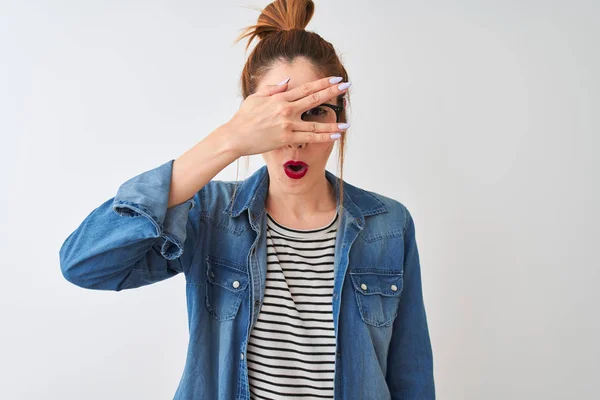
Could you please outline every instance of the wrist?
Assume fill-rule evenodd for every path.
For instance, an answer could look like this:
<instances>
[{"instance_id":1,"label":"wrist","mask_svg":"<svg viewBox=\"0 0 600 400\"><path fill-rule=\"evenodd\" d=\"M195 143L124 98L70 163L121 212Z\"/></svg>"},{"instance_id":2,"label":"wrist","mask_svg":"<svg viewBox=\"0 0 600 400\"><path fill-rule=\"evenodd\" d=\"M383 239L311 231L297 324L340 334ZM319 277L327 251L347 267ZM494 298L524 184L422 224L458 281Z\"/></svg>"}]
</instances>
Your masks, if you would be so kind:
<instances>
[{"instance_id":1,"label":"wrist","mask_svg":"<svg viewBox=\"0 0 600 400\"><path fill-rule=\"evenodd\" d=\"M229 123L227 123L220 126L212 132L210 136L214 139L214 141L217 145L219 152L229 154L233 160L235 160L240 157L244 155L242 150L240 149L237 141L235 135L235 131Z\"/></svg>"}]
</instances>

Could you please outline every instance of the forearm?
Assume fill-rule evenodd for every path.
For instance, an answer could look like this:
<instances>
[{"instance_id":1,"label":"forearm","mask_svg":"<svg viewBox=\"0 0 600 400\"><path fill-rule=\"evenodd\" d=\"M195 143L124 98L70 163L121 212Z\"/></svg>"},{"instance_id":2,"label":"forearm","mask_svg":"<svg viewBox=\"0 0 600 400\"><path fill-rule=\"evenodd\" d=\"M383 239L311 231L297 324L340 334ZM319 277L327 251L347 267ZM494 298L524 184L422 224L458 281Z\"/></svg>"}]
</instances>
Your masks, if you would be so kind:
<instances>
[{"instance_id":1,"label":"forearm","mask_svg":"<svg viewBox=\"0 0 600 400\"><path fill-rule=\"evenodd\" d=\"M232 135L226 130L229 128L224 125L218 128L196 145L187 151L174 161L168 205L169 208L180 204L189 199L216 176L219 172L238 158L240 154L233 144L231 139Z\"/></svg>"},{"instance_id":2,"label":"forearm","mask_svg":"<svg viewBox=\"0 0 600 400\"><path fill-rule=\"evenodd\" d=\"M67 280L83 288L106 290L122 290L146 285L172 277L188 269L199 239L200 200L202 196L200 192L194 194L194 199L183 203L177 207L167 208L167 203L172 174L173 159L155 168L143 172L121 184L115 196L94 209L66 239L60 249L59 254L61 270ZM195 204L196 209L190 213Z\"/></svg>"}]
</instances>

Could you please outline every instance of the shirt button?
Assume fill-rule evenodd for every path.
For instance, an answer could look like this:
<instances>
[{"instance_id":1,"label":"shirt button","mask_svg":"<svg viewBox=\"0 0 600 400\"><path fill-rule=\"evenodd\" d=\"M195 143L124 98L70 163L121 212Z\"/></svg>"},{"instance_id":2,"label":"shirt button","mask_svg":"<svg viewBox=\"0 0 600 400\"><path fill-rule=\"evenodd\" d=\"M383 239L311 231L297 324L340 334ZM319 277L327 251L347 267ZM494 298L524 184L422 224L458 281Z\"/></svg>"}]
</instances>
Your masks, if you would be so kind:
<instances>
[{"instance_id":1,"label":"shirt button","mask_svg":"<svg viewBox=\"0 0 600 400\"><path fill-rule=\"evenodd\" d=\"M363 283L362 285L361 283L361 289L363 290L367 290L367 285Z\"/></svg>"},{"instance_id":2,"label":"shirt button","mask_svg":"<svg viewBox=\"0 0 600 400\"><path fill-rule=\"evenodd\" d=\"M260 301L258 300L256 300L254 304L255 304L255 307L259 307L260 305Z\"/></svg>"},{"instance_id":3,"label":"shirt button","mask_svg":"<svg viewBox=\"0 0 600 400\"><path fill-rule=\"evenodd\" d=\"M240 285L239 281L235 280L237 281L234 281L232 285L234 288L238 288Z\"/></svg>"},{"instance_id":4,"label":"shirt button","mask_svg":"<svg viewBox=\"0 0 600 400\"><path fill-rule=\"evenodd\" d=\"M241 360L244 360L244 354L242 351L241 356Z\"/></svg>"},{"instance_id":5,"label":"shirt button","mask_svg":"<svg viewBox=\"0 0 600 400\"><path fill-rule=\"evenodd\" d=\"M391 287L392 291L397 291L397 289L398 289L396 285L392 285Z\"/></svg>"}]
</instances>

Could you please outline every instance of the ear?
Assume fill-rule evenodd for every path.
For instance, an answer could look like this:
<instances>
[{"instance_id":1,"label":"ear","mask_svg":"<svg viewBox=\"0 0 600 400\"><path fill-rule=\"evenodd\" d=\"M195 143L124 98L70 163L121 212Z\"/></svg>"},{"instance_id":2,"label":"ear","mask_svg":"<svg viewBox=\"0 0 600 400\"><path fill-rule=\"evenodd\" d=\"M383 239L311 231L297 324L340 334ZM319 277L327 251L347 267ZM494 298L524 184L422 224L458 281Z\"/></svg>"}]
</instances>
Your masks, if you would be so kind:
<instances>
[{"instance_id":1,"label":"ear","mask_svg":"<svg viewBox=\"0 0 600 400\"><path fill-rule=\"evenodd\" d=\"M345 110L347 107L347 100L344 96L343 101L343 106Z\"/></svg>"}]
</instances>

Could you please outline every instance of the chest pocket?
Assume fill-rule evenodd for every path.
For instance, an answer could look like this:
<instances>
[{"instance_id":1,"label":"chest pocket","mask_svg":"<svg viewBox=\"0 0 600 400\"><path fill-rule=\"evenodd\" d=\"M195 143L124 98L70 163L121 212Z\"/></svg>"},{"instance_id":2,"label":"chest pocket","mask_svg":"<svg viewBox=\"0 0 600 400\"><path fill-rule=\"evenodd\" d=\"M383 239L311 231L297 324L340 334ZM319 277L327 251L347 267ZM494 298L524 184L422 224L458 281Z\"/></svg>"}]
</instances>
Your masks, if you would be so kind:
<instances>
[{"instance_id":1,"label":"chest pocket","mask_svg":"<svg viewBox=\"0 0 600 400\"><path fill-rule=\"evenodd\" d=\"M401 294L403 286L403 273L396 271L372 270L358 269L360 270L350 271L350 275L355 294L360 315L363 321L368 324L377 327L390 326L397 316Z\"/></svg>"},{"instance_id":2,"label":"chest pocket","mask_svg":"<svg viewBox=\"0 0 600 400\"><path fill-rule=\"evenodd\" d=\"M247 291L249 279L248 274L243 270L243 266L237 265L227 261L218 259L209 255L206 258L207 265L206 272L206 305L207 309L212 316L219 320L227 320L234 319L238 312L241 303Z\"/></svg>"}]
</instances>

